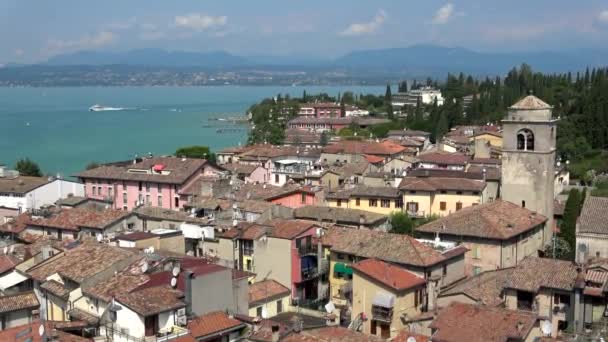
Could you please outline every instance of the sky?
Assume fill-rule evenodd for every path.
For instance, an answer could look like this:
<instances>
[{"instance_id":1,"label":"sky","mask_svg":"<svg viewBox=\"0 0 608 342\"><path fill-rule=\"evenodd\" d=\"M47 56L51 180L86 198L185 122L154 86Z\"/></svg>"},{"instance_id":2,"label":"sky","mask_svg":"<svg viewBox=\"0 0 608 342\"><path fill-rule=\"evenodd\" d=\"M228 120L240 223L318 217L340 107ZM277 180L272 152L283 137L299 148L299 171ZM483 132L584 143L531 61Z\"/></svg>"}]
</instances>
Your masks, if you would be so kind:
<instances>
[{"instance_id":1,"label":"sky","mask_svg":"<svg viewBox=\"0 0 608 342\"><path fill-rule=\"evenodd\" d=\"M81 0L0 0L0 62L32 63L45 60L54 55L84 50L121 51L143 48L163 48L169 50L202 51L226 51L237 55L258 56L280 55L312 58L334 58L354 50L405 47L416 44L433 44L452 47L463 47L479 51L511 52L516 51L559 50L586 48L605 48L608 44L608 0L512 0L508 1L486 0L439 1L385 0L309 0L305 1L283 0L114 0L93 1Z\"/></svg>"}]
</instances>

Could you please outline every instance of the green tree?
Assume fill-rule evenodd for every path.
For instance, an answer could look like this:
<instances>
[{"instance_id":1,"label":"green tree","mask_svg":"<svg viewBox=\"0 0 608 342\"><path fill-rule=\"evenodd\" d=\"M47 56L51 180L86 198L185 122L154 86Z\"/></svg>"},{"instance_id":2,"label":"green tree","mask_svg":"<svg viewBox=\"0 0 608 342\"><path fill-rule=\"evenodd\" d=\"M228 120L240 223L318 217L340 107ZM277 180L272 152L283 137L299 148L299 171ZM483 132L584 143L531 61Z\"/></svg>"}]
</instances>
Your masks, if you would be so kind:
<instances>
[{"instance_id":1,"label":"green tree","mask_svg":"<svg viewBox=\"0 0 608 342\"><path fill-rule=\"evenodd\" d=\"M211 152L208 146L194 145L196 146L189 146L178 148L175 153L175 156L180 157L206 159L210 161L214 162L216 158L215 154Z\"/></svg>"},{"instance_id":2,"label":"green tree","mask_svg":"<svg viewBox=\"0 0 608 342\"><path fill-rule=\"evenodd\" d=\"M392 97L390 84L387 84L386 89L384 100L384 104L386 109L387 115L389 119L393 119L394 117L392 103Z\"/></svg>"},{"instance_id":3,"label":"green tree","mask_svg":"<svg viewBox=\"0 0 608 342\"><path fill-rule=\"evenodd\" d=\"M449 131L449 125L447 115L444 110L440 112L438 121L435 127L434 135L434 139L436 143L437 142L440 141L443 136Z\"/></svg>"},{"instance_id":4,"label":"green tree","mask_svg":"<svg viewBox=\"0 0 608 342\"><path fill-rule=\"evenodd\" d=\"M413 236L414 230L414 222L406 213L400 212L394 212L390 214L391 233L401 234Z\"/></svg>"},{"instance_id":5,"label":"green tree","mask_svg":"<svg viewBox=\"0 0 608 342\"><path fill-rule=\"evenodd\" d=\"M21 175L26 176L41 177L42 173L37 163L34 162L28 158L24 158L17 161L15 168L19 173Z\"/></svg>"},{"instance_id":6,"label":"green tree","mask_svg":"<svg viewBox=\"0 0 608 342\"><path fill-rule=\"evenodd\" d=\"M576 223L577 219L580 212L580 206L581 200L579 191L575 188L570 190L565 206L563 220L560 229L559 237L563 239L569 246L571 251L575 251L576 243L575 239ZM566 257L571 260L574 258L574 255L571 253Z\"/></svg>"}]
</instances>

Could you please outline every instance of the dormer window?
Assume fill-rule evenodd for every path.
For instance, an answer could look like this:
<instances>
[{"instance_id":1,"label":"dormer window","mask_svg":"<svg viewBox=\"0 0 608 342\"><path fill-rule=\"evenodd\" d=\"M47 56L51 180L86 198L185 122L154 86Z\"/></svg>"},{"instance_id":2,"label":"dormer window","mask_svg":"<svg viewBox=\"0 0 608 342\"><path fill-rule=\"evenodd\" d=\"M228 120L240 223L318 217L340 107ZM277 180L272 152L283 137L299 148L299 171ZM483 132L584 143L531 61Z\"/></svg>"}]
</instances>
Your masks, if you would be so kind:
<instances>
[{"instance_id":1,"label":"dormer window","mask_svg":"<svg viewBox=\"0 0 608 342\"><path fill-rule=\"evenodd\" d=\"M534 135L532 131L528 129L523 129L517 132L517 148L518 150L529 151L533 151L534 149Z\"/></svg>"}]
</instances>

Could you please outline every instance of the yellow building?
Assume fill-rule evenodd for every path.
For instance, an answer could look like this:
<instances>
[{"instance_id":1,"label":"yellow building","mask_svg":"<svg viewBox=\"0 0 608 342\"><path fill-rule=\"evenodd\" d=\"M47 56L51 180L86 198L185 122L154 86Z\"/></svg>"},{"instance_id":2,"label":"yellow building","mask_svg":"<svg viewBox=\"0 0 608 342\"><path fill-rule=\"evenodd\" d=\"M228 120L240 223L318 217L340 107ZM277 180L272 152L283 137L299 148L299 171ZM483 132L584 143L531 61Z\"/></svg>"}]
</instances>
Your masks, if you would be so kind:
<instances>
[{"instance_id":1,"label":"yellow building","mask_svg":"<svg viewBox=\"0 0 608 342\"><path fill-rule=\"evenodd\" d=\"M403 198L404 210L412 217L425 217L433 215L441 216L445 216L470 206L486 203L490 197L485 181L465 178L437 177L405 177L402 181L399 187L403 194Z\"/></svg>"},{"instance_id":2,"label":"yellow building","mask_svg":"<svg viewBox=\"0 0 608 342\"><path fill-rule=\"evenodd\" d=\"M249 285L249 317L271 318L287 310L290 303L290 289L271 279L268 279Z\"/></svg>"},{"instance_id":3,"label":"yellow building","mask_svg":"<svg viewBox=\"0 0 608 342\"><path fill-rule=\"evenodd\" d=\"M475 145L476 140L484 140L488 142L492 147L496 147L501 148L503 145L503 139L502 134L495 132L484 131L477 134L469 138L470 142L474 145Z\"/></svg>"},{"instance_id":4,"label":"yellow building","mask_svg":"<svg viewBox=\"0 0 608 342\"><path fill-rule=\"evenodd\" d=\"M379 214L388 215L393 212L403 210L403 203L401 194L399 189L390 187L372 187L363 185L359 185L351 189L343 190L333 193L329 193L326 197L327 204L331 207L340 207L352 209L358 209Z\"/></svg>"},{"instance_id":5,"label":"yellow building","mask_svg":"<svg viewBox=\"0 0 608 342\"><path fill-rule=\"evenodd\" d=\"M361 331L367 334L375 335L385 338L395 337L399 331L407 327L404 323L407 319L421 314L426 305L426 283L425 279L400 267L375 259L368 259L353 265L353 295L351 320L358 324L362 324Z\"/></svg>"}]
</instances>

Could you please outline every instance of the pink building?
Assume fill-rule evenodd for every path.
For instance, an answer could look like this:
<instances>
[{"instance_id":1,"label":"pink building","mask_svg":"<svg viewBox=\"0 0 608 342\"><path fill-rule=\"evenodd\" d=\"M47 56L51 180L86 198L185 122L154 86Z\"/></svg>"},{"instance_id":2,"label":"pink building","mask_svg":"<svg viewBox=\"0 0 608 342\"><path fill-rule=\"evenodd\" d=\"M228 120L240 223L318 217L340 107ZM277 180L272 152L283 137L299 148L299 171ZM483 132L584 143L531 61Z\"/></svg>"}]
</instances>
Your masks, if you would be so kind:
<instances>
[{"instance_id":1,"label":"pink building","mask_svg":"<svg viewBox=\"0 0 608 342\"><path fill-rule=\"evenodd\" d=\"M142 205L148 205L177 210L181 209L188 200L188 195L192 192L191 188L200 177L217 177L221 171L203 159L193 159L170 157L147 158L137 162L131 162L108 164L92 169L84 171L77 175L85 185L85 197L111 202L116 209L130 210Z\"/></svg>"},{"instance_id":2,"label":"pink building","mask_svg":"<svg viewBox=\"0 0 608 342\"><path fill-rule=\"evenodd\" d=\"M342 117L346 114L342 112L341 105L338 103L308 103L300 106L298 114L300 116L313 116L318 118L335 117Z\"/></svg>"},{"instance_id":3,"label":"pink building","mask_svg":"<svg viewBox=\"0 0 608 342\"><path fill-rule=\"evenodd\" d=\"M315 205L321 202L319 198L315 192L309 187L302 187L302 188L281 194L277 195L274 197L266 199L268 201L274 204L280 205L291 208L297 208L302 207L308 205Z\"/></svg>"}]
</instances>

